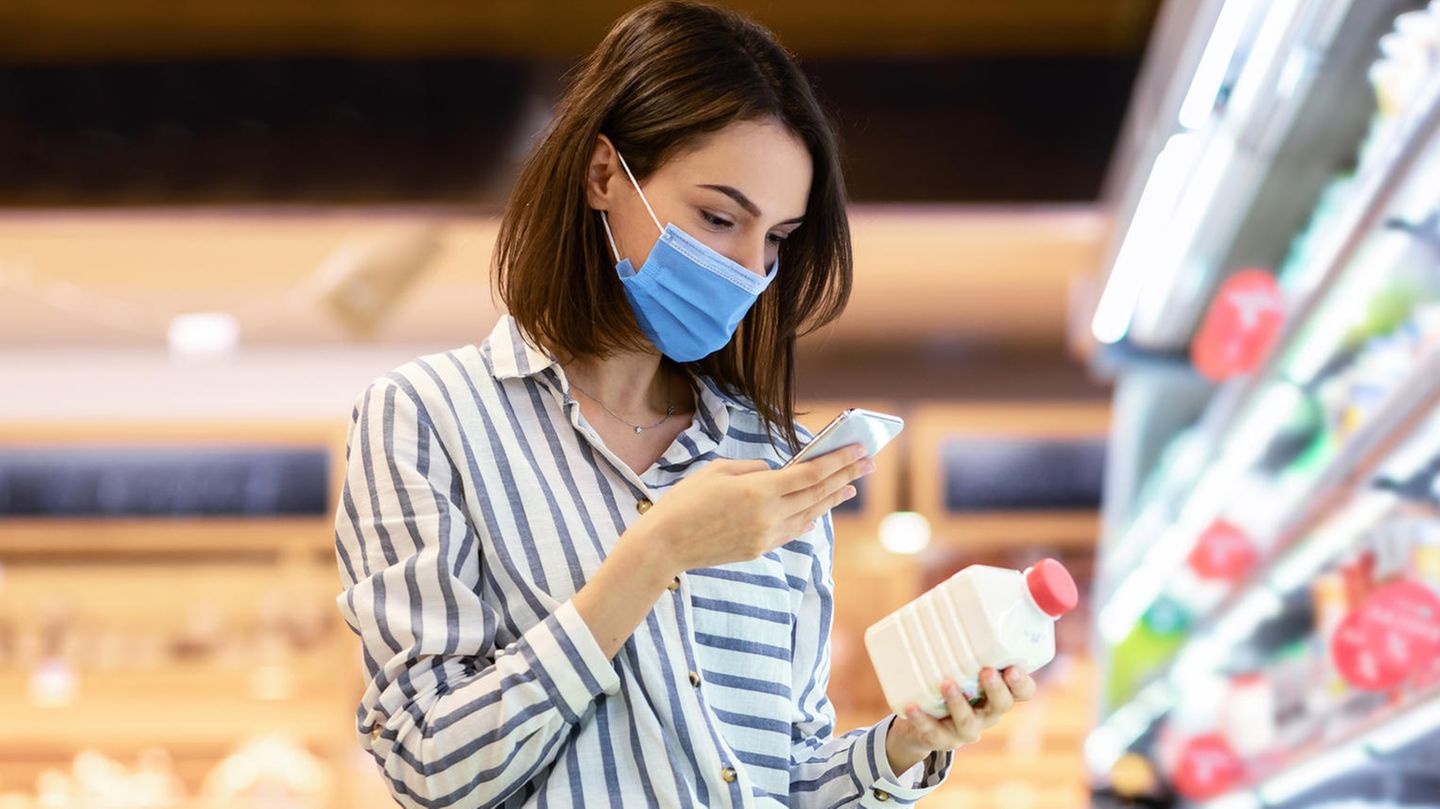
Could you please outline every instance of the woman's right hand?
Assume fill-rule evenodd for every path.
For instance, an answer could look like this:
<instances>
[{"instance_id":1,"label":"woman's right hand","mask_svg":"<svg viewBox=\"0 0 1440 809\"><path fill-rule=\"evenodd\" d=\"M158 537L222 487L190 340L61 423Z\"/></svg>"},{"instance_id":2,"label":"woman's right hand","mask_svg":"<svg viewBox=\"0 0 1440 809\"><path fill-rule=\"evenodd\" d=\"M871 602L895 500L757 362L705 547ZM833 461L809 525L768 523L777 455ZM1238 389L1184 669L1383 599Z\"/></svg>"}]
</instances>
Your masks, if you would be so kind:
<instances>
[{"instance_id":1,"label":"woman's right hand","mask_svg":"<svg viewBox=\"0 0 1440 809\"><path fill-rule=\"evenodd\" d=\"M754 559L803 535L820 515L857 494L850 482L874 470L874 462L864 457L863 446L855 444L785 468L773 469L763 460L716 460L676 484L626 532L637 540L655 544L647 550L660 555L675 572Z\"/></svg>"}]
</instances>

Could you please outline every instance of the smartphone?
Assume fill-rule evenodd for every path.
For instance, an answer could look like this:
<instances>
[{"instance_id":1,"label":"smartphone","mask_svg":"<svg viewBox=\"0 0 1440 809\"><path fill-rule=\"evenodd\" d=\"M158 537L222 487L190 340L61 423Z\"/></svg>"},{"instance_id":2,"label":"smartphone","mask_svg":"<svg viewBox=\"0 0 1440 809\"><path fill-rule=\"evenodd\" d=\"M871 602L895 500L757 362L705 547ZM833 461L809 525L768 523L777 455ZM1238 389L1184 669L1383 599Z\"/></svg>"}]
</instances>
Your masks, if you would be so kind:
<instances>
[{"instance_id":1,"label":"smartphone","mask_svg":"<svg viewBox=\"0 0 1440 809\"><path fill-rule=\"evenodd\" d=\"M903 430L904 422L900 417L859 408L849 408L839 414L784 464L782 468L816 458L849 445L858 443L865 447L867 457L872 457Z\"/></svg>"}]
</instances>

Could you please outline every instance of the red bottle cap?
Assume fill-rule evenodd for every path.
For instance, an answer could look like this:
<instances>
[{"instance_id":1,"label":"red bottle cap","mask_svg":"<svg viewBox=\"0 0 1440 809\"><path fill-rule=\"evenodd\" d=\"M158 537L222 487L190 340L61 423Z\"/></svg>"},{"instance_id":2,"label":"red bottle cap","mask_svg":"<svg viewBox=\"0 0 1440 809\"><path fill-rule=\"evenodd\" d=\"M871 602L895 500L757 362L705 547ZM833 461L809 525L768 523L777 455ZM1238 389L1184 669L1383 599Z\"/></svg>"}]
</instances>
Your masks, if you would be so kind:
<instances>
[{"instance_id":1,"label":"red bottle cap","mask_svg":"<svg viewBox=\"0 0 1440 809\"><path fill-rule=\"evenodd\" d=\"M1077 587L1071 575L1061 563L1054 559L1047 558L1035 564L1026 571L1026 580L1033 599L1042 611L1053 617L1059 617L1074 609L1078 603L1078 592Z\"/></svg>"}]
</instances>

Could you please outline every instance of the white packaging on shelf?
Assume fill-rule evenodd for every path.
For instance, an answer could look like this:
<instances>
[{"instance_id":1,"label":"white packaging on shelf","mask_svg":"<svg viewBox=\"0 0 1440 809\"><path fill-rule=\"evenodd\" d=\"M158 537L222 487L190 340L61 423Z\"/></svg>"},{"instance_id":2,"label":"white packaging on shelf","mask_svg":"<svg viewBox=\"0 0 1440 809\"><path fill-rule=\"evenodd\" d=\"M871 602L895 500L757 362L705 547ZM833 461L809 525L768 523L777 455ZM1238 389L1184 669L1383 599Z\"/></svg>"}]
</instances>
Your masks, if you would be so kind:
<instances>
[{"instance_id":1,"label":"white packaging on shelf","mask_svg":"<svg viewBox=\"0 0 1440 809\"><path fill-rule=\"evenodd\" d=\"M1276 738L1276 703L1273 684L1264 672L1252 672L1231 678L1228 694L1221 706L1220 726L1223 734L1236 753L1244 757L1259 756L1274 747Z\"/></svg>"}]
</instances>

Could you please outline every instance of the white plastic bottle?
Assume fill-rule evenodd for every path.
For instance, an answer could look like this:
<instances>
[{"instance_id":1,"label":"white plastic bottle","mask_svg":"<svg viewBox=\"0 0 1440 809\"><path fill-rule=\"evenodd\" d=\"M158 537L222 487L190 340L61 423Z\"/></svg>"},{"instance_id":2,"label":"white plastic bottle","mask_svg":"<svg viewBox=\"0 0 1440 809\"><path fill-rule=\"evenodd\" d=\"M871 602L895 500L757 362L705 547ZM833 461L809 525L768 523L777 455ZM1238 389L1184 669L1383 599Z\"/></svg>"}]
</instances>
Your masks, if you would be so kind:
<instances>
[{"instance_id":1,"label":"white plastic bottle","mask_svg":"<svg viewBox=\"0 0 1440 809\"><path fill-rule=\"evenodd\" d=\"M937 719L950 713L940 692L941 683L952 677L972 699L980 694L979 671L989 666L999 671L1015 665L1030 673L1050 662L1055 655L1054 622L1078 604L1078 592L1072 576L1057 560L1044 559L1022 572L983 565L970 565L866 629L865 643L890 709L902 716L906 705L913 703Z\"/></svg>"}]
</instances>

